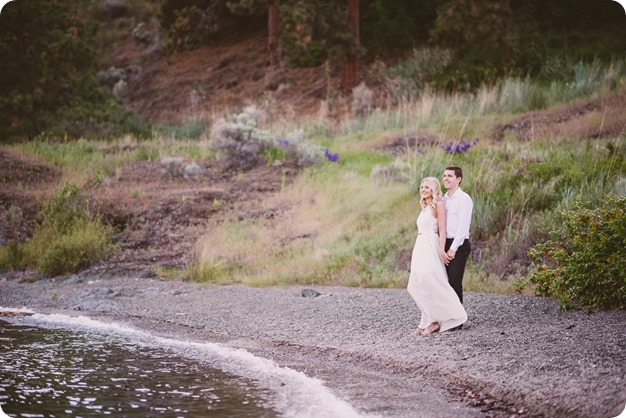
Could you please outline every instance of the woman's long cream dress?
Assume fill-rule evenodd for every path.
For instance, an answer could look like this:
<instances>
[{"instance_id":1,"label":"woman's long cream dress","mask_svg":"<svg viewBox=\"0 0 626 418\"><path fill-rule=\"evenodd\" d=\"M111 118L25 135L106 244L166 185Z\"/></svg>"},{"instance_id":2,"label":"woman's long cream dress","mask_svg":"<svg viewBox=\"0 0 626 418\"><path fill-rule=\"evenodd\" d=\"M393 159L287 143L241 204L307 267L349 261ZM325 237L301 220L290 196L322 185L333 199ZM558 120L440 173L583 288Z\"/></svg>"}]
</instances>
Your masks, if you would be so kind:
<instances>
[{"instance_id":1,"label":"woman's long cream dress","mask_svg":"<svg viewBox=\"0 0 626 418\"><path fill-rule=\"evenodd\" d=\"M467 321L467 314L457 295L449 284L444 264L439 255L439 237L435 230L436 219L431 209L427 207L420 214L417 219L418 233L412 255L410 274L407 290L414 300L421 312L420 328L425 328L434 322L439 322L441 332L462 324Z\"/></svg>"}]
</instances>

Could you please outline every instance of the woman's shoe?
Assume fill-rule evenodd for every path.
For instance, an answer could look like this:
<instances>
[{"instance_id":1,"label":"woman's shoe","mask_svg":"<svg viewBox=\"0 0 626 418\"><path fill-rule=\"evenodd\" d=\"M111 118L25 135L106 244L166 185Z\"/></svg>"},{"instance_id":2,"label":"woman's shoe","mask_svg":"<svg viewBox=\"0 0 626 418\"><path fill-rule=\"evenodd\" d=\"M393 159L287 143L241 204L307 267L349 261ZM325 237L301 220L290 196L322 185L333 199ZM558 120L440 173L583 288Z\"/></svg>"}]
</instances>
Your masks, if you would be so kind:
<instances>
[{"instance_id":1,"label":"woman's shoe","mask_svg":"<svg viewBox=\"0 0 626 418\"><path fill-rule=\"evenodd\" d=\"M440 329L440 324L437 322L435 322L431 324L419 335L427 335L435 333L439 331Z\"/></svg>"}]
</instances>

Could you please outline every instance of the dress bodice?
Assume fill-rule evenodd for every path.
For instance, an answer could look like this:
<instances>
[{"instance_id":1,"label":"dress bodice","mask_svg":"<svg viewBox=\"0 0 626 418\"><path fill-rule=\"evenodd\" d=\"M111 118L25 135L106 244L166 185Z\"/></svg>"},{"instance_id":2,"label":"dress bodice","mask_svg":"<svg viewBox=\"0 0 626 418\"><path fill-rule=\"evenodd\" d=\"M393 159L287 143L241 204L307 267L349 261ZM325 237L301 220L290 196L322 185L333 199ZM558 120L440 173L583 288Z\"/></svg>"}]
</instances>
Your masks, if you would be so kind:
<instances>
[{"instance_id":1,"label":"dress bodice","mask_svg":"<svg viewBox=\"0 0 626 418\"><path fill-rule=\"evenodd\" d=\"M433 214L431 209L432 208L428 207L423 209L418 217L416 222L419 234L430 232L435 233L436 229L436 224L437 220Z\"/></svg>"}]
</instances>

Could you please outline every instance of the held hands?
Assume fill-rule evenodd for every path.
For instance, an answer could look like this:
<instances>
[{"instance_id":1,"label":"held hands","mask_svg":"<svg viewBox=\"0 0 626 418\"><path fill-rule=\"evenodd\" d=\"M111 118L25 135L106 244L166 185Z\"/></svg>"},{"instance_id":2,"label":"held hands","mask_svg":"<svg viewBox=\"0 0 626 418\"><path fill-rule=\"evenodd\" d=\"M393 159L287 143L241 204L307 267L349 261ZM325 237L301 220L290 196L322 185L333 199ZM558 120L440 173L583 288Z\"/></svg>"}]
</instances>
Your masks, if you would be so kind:
<instances>
[{"instance_id":1,"label":"held hands","mask_svg":"<svg viewBox=\"0 0 626 418\"><path fill-rule=\"evenodd\" d=\"M443 253L443 257L442 258L446 267L455 257L456 251L450 249L447 253Z\"/></svg>"}]
</instances>

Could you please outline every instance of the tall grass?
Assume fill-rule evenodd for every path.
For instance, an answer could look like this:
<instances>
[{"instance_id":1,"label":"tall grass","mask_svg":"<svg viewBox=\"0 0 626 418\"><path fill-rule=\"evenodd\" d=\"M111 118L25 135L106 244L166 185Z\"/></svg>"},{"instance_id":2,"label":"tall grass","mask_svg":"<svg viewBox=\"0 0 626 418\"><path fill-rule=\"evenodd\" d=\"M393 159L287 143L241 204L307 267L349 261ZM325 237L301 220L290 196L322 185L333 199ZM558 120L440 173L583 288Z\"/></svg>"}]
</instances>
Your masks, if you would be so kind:
<instances>
[{"instance_id":1,"label":"tall grass","mask_svg":"<svg viewBox=\"0 0 626 418\"><path fill-rule=\"evenodd\" d=\"M443 134L458 132L467 118L496 117L543 109L568 102L575 99L592 95L601 95L626 87L626 58L619 58L604 67L599 61L587 62L576 62L562 72L571 73L571 77L545 82L535 80L528 77L521 78L517 77L506 78L492 85L484 85L474 93L435 93L430 91L425 81L420 81L419 87L409 88L415 80L399 81L396 84L405 86L403 90L389 89L386 96L394 99L385 106L380 106L367 118L348 118L344 121L340 135L348 135L357 131L364 131L374 135L380 132L393 131L435 130ZM391 73L395 79L414 74L409 71L400 70ZM408 59L418 59L418 63L406 64L409 68L421 68L423 61L417 58Z\"/></svg>"},{"instance_id":2,"label":"tall grass","mask_svg":"<svg viewBox=\"0 0 626 418\"><path fill-rule=\"evenodd\" d=\"M399 184L384 185L372 183L366 169L360 174L351 169L364 164L371 167L373 163L361 161L359 154L352 156L343 154L345 161L340 165L311 170L273 198L261 204L265 207L290 207L289 211L275 219L250 219L242 221L230 220L211 228L211 232L198 242L194 267L194 278L203 277L197 272L209 272L215 281L233 281L256 285L283 283L324 283L380 286L395 285L397 278L386 274L380 263L384 263L389 271L395 257L389 256L388 240L400 238L406 240L406 219L411 218L415 208L409 203L410 195L405 185ZM403 219L385 217L392 209L403 214ZM380 274L373 273L378 269Z\"/></svg>"},{"instance_id":3,"label":"tall grass","mask_svg":"<svg viewBox=\"0 0 626 418\"><path fill-rule=\"evenodd\" d=\"M255 285L295 283L321 283L366 286L401 286L406 280L407 259L415 234L414 223L419 207L415 184L426 175L439 175L448 163L455 162L464 166L466 179L461 186L473 196L475 205L471 237L475 245L473 273L477 276L468 282L469 289L482 289L490 286L501 291L513 291L512 280L525 273L529 263L526 252L531 245L547 237L548 232L557 225L559 210L570 207L572 201L582 198L598 202L608 193L613 193L626 176L626 165L620 155L607 155L591 145L562 151L569 143L564 141L557 147L550 141L538 142L532 145L515 143L483 145L453 159L436 147L413 159L414 175L410 183L383 183L372 181L367 174L379 160L365 157L363 152L352 152L345 146L342 164L311 170L272 199L262 203L266 207L289 207L290 211L277 219L263 220L229 221L211 228L211 232L197 244L195 263L208 271L215 282L238 282ZM196 279L203 274L193 273Z\"/></svg>"},{"instance_id":4,"label":"tall grass","mask_svg":"<svg viewBox=\"0 0 626 418\"><path fill-rule=\"evenodd\" d=\"M347 114L339 119L313 115L310 119L297 119L270 108L263 127L276 138L285 137L291 132L303 132L306 139L339 154L339 161L306 168L298 178L269 199L257 203L258 209L277 210L282 214L272 219L252 218L236 210L225 219L209 224L205 235L197 242L186 270L187 279L217 283L243 283L251 285L314 283L381 287L406 285L410 256L416 233L415 220L419 211L418 183L424 176L439 176L448 164L463 166L465 177L461 186L475 199L471 233L474 249L466 280L467 290L513 292L512 280L527 273L529 266L528 247L545 239L558 222L560 210L569 209L577 199L599 203L608 194L626 194L626 118L619 100L600 109L594 109L569 124L556 119L552 127L535 128L530 117L531 136L520 138L513 132L500 138L493 128L520 119L522 112L535 111L589 97L600 97L613 91L624 96L626 66L623 58L605 68L596 62L572 64L564 73L572 75L548 82L525 78L510 78L470 93L437 93L429 90L426 80L419 80L419 89L398 79L429 61L416 55L418 61L395 73L395 85L410 91L389 90L386 103L355 116ZM84 185L103 175L119 175L121 167L134 161L177 156L196 161L214 158L209 139L194 124L184 136L157 130L150 141L141 142L129 137L110 141L39 141L11 146L17 150L60 167L64 179ZM401 157L400 165L381 149L392 139L415 135L436 139L415 147ZM403 181L385 181L371 173L390 165L409 166ZM477 137L480 141L462 153L450 154L441 146ZM23 248L6 246L0 255L10 260L23 257Z\"/></svg>"},{"instance_id":5,"label":"tall grass","mask_svg":"<svg viewBox=\"0 0 626 418\"><path fill-rule=\"evenodd\" d=\"M418 95L402 95L394 107L376 109L367 115L346 119L335 129L321 129L319 124L303 128L319 143L340 152L340 163L306 170L296 182L262 205L268 208L278 206L290 208L284 215L276 219L231 220L213 227L197 245L193 265L202 266L214 282L238 282L255 285L305 283L319 283L358 286L404 286L408 277L408 265L416 231L414 223L420 208L416 185L425 176L439 176L448 164L463 166L465 177L461 186L475 199L471 235L475 247L466 278L466 289L477 291L514 292L513 281L528 272L530 261L527 252L530 246L547 238L549 231L556 227L561 209L569 209L577 199L600 203L607 194L623 194L626 190L626 149L623 132L598 139L588 135L610 125L613 133L626 124L626 115L618 108L605 109L577 119L578 126L565 128L556 120L556 130L539 130L528 140L520 140L513 134L501 139L493 137L493 126L508 121L521 112L543 109L583 97L598 97L624 85L625 72L622 60L609 67L579 63L572 70L573 78L546 84L526 78L512 78L467 94L436 94L425 89ZM391 139L408 134L430 135L439 139L435 143L422 145L402 157L409 167L407 182L380 182L370 175L377 166L402 166L380 150ZM479 136L480 142L461 154L448 154L441 145ZM194 273L189 277L197 279L203 274Z\"/></svg>"}]
</instances>

